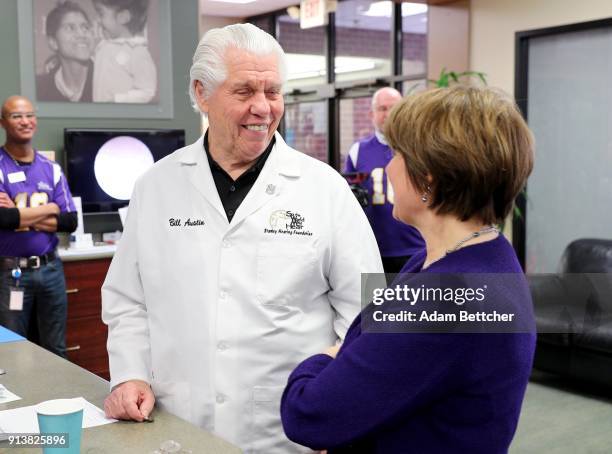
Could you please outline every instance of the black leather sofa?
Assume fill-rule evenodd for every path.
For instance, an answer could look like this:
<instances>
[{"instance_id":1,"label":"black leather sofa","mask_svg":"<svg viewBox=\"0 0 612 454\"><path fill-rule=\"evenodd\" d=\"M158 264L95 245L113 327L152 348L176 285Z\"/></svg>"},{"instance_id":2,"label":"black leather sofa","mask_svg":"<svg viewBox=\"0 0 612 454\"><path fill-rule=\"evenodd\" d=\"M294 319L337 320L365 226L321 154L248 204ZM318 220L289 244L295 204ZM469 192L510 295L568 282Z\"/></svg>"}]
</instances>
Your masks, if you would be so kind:
<instances>
[{"instance_id":1,"label":"black leather sofa","mask_svg":"<svg viewBox=\"0 0 612 454\"><path fill-rule=\"evenodd\" d=\"M563 253L558 274L528 276L534 305L538 334L534 368L562 375L567 377L612 387L612 240L600 239L578 239L569 244Z\"/></svg>"}]
</instances>

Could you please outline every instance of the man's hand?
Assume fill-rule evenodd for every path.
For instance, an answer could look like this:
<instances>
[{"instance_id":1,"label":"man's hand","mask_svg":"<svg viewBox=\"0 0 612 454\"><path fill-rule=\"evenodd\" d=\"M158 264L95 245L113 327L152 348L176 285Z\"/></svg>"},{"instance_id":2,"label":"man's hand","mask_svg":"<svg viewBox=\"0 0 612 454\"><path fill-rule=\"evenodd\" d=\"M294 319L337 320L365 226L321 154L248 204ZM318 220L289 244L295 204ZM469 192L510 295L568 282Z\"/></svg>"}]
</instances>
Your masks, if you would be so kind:
<instances>
[{"instance_id":1,"label":"man's hand","mask_svg":"<svg viewBox=\"0 0 612 454\"><path fill-rule=\"evenodd\" d=\"M13 208L16 206L15 205L12 199L4 192L0 192L0 207L7 208Z\"/></svg>"},{"instance_id":2,"label":"man's hand","mask_svg":"<svg viewBox=\"0 0 612 454\"><path fill-rule=\"evenodd\" d=\"M51 214L53 215L57 215L60 214L61 211L59 207L56 203L52 202L49 203L41 206L47 207L51 210Z\"/></svg>"},{"instance_id":3,"label":"man's hand","mask_svg":"<svg viewBox=\"0 0 612 454\"><path fill-rule=\"evenodd\" d=\"M57 232L58 219L54 216L50 216L36 223L31 226L34 230L38 231L51 232Z\"/></svg>"},{"instance_id":4,"label":"man's hand","mask_svg":"<svg viewBox=\"0 0 612 454\"><path fill-rule=\"evenodd\" d=\"M22 208L19 209L20 217L20 221L19 228L32 227L39 222L43 221L48 218L60 214L60 208L56 203L52 202L34 207Z\"/></svg>"},{"instance_id":5,"label":"man's hand","mask_svg":"<svg viewBox=\"0 0 612 454\"><path fill-rule=\"evenodd\" d=\"M105 399L104 406L106 417L126 420L133 420L141 422L148 417L154 407L155 399L154 395L148 383L140 380L131 380L118 385L114 388L109 396Z\"/></svg>"}]
</instances>

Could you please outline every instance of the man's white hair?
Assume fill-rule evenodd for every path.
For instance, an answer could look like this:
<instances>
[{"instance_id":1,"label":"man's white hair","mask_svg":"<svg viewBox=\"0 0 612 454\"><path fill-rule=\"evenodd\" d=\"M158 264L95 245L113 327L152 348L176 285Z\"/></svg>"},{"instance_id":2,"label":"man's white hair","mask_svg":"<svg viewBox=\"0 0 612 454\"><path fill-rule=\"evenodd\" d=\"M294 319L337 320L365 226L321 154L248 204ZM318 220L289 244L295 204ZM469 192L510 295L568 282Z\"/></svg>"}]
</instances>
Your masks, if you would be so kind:
<instances>
[{"instance_id":1,"label":"man's white hair","mask_svg":"<svg viewBox=\"0 0 612 454\"><path fill-rule=\"evenodd\" d=\"M278 68L282 85L286 80L286 59L285 54L279 43L269 34L254 25L246 23L229 25L222 28L210 29L201 39L194 54L190 71L189 93L194 109L199 111L196 101L194 83L197 79L203 84L205 98L209 97L219 85L227 79L227 67L225 59L226 50L230 47L236 48L258 56L264 56L272 54L276 54L278 58Z\"/></svg>"},{"instance_id":2,"label":"man's white hair","mask_svg":"<svg viewBox=\"0 0 612 454\"><path fill-rule=\"evenodd\" d=\"M401 99L402 95L398 90L393 87L387 86L389 87L383 87L375 91L375 92L372 97L371 101L371 105L372 111L377 105L377 103L379 95L384 92L388 92L390 94L394 94L400 97Z\"/></svg>"}]
</instances>

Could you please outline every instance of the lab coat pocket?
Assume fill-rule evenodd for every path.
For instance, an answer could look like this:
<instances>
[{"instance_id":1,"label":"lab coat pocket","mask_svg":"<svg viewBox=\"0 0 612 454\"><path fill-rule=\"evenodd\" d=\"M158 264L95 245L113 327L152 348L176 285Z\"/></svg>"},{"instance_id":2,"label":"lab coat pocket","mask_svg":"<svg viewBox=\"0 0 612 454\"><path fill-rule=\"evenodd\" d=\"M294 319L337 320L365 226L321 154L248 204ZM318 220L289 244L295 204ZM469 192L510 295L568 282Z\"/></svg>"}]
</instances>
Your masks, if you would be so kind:
<instances>
[{"instance_id":1,"label":"lab coat pocket","mask_svg":"<svg viewBox=\"0 0 612 454\"><path fill-rule=\"evenodd\" d=\"M256 297L261 304L266 305L284 306L291 305L297 306L312 299L311 294L317 282L314 249L306 245L293 248L263 245L258 249L257 257Z\"/></svg>"},{"instance_id":2,"label":"lab coat pocket","mask_svg":"<svg viewBox=\"0 0 612 454\"><path fill-rule=\"evenodd\" d=\"M254 386L252 395L253 429L253 452L262 453L283 453L287 452L287 441L284 434L280 417L280 400L285 386Z\"/></svg>"},{"instance_id":3,"label":"lab coat pocket","mask_svg":"<svg viewBox=\"0 0 612 454\"><path fill-rule=\"evenodd\" d=\"M156 402L156 406L184 419L191 420L191 397L188 383L184 382L169 382L153 380L151 386L155 396Z\"/></svg>"}]
</instances>

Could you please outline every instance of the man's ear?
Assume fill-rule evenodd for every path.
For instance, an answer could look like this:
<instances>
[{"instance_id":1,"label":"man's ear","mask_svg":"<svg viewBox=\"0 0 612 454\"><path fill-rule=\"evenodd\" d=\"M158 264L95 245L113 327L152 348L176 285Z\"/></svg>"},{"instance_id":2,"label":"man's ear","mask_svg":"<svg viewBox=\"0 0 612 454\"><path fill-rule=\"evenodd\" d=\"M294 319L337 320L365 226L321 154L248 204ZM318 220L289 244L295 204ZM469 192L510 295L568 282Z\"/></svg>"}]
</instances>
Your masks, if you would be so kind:
<instances>
[{"instance_id":1,"label":"man's ear","mask_svg":"<svg viewBox=\"0 0 612 454\"><path fill-rule=\"evenodd\" d=\"M131 20L131 14L129 10L125 9L124 9L117 12L117 22L123 26L126 26Z\"/></svg>"},{"instance_id":2,"label":"man's ear","mask_svg":"<svg viewBox=\"0 0 612 454\"><path fill-rule=\"evenodd\" d=\"M206 97L204 88L202 82L197 79L194 83L194 90L196 102L199 108L202 113L208 113L209 107L208 99Z\"/></svg>"}]
</instances>

